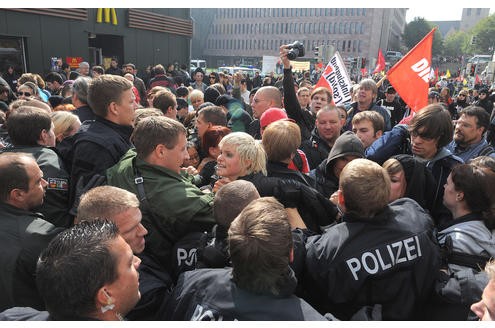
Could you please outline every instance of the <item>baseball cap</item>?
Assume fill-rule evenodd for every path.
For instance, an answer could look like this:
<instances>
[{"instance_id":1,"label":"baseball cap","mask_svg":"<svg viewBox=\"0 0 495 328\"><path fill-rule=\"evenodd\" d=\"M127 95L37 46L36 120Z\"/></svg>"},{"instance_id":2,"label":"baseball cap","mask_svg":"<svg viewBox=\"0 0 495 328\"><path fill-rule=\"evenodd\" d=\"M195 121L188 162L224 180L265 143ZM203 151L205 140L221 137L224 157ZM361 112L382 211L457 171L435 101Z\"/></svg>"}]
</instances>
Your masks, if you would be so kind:
<instances>
[{"instance_id":1,"label":"baseball cap","mask_svg":"<svg viewBox=\"0 0 495 328\"><path fill-rule=\"evenodd\" d=\"M287 113L282 109L273 107L268 109L261 115L260 120L260 126L261 130L264 130L269 124L279 120L288 120L294 122L294 120L288 118Z\"/></svg>"}]
</instances>

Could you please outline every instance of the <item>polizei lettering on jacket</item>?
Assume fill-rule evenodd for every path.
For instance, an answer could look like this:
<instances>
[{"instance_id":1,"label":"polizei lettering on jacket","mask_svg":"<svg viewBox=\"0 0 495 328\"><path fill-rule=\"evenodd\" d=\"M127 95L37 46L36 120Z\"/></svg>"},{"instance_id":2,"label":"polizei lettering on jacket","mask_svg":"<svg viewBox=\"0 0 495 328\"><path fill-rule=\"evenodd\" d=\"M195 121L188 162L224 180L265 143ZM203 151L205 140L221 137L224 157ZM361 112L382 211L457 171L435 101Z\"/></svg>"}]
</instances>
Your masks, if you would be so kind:
<instances>
[{"instance_id":1,"label":"polizei lettering on jacket","mask_svg":"<svg viewBox=\"0 0 495 328\"><path fill-rule=\"evenodd\" d=\"M359 257L354 257L346 260L347 265L355 280L359 280L360 276L359 273L363 271L363 270L370 275L373 275L387 270L401 263L412 261L422 256L421 249L418 236L414 236L409 238L388 244L375 249L363 252Z\"/></svg>"}]
</instances>

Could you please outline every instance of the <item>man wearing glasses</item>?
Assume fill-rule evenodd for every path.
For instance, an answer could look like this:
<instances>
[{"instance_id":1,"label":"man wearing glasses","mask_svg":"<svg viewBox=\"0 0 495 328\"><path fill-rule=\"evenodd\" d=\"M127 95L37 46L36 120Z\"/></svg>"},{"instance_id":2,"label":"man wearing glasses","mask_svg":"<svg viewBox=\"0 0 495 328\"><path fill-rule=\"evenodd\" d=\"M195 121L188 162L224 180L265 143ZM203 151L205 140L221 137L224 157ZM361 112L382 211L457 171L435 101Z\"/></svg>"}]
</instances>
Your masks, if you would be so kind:
<instances>
[{"instance_id":1,"label":"man wearing glasses","mask_svg":"<svg viewBox=\"0 0 495 328\"><path fill-rule=\"evenodd\" d=\"M466 164L471 159L480 156L486 156L495 157L495 152L492 146L489 145L485 137L485 133L488 129L489 125L489 115L484 109L478 106L468 106L460 111L459 117L456 121L455 126L453 141L445 147L454 154L463 159Z\"/></svg>"}]
</instances>

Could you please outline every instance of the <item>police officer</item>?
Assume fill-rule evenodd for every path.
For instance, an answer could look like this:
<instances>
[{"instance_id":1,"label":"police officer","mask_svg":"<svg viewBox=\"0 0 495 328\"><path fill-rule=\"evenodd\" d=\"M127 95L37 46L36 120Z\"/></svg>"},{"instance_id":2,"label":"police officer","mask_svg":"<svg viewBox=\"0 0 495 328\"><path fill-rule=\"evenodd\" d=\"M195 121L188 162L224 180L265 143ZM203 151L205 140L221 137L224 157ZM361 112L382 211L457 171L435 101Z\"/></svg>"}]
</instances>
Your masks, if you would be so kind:
<instances>
[{"instance_id":1,"label":"police officer","mask_svg":"<svg viewBox=\"0 0 495 328\"><path fill-rule=\"evenodd\" d=\"M59 227L68 227L72 225L73 218L69 213L69 175L64 166L64 165L55 148L56 141L54 131L54 125L48 113L41 109L33 107L23 106L12 112L7 121L8 131L13 147L1 149L5 152L19 152L32 154L35 158L40 168L43 172L43 177L48 183L46 189L46 193L43 204L35 208L34 210L43 214L46 220Z\"/></svg>"},{"instance_id":2,"label":"police officer","mask_svg":"<svg viewBox=\"0 0 495 328\"><path fill-rule=\"evenodd\" d=\"M321 235L309 237L306 243L306 279L305 284L310 295L309 302L322 313L330 311L339 319L347 320L361 307L382 304L382 315L384 320L407 320L420 318L421 305L431 292L436 273L439 267L438 256L438 249L433 232L433 221L425 211L415 202L406 198L399 199L389 205L390 181L386 171L377 164L365 159L356 159L347 164L340 175L338 197L338 203L344 214L343 222L329 228Z\"/></svg>"}]
</instances>

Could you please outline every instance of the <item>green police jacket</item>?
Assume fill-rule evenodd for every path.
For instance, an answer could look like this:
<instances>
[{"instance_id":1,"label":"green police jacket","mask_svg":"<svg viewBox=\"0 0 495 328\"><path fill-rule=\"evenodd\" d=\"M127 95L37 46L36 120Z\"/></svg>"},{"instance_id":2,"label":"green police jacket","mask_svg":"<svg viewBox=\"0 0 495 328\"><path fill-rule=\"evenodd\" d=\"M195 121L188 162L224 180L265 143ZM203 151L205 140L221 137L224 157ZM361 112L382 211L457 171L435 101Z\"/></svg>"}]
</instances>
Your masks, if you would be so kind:
<instances>
[{"instance_id":1,"label":"green police jacket","mask_svg":"<svg viewBox=\"0 0 495 328\"><path fill-rule=\"evenodd\" d=\"M140 206L143 216L142 222L149 234L145 237L146 243L145 251L169 268L171 267L172 256L171 252L174 244L181 238L190 232L210 230L215 223L212 209L214 193L205 194L201 190L191 183L189 176L179 174L166 168L148 163L136 157L135 149L130 149L121 159L118 163L106 171L108 185L116 186L134 193L140 198L135 182L134 162L139 172L143 178L144 188L149 208L142 201Z\"/></svg>"}]
</instances>

